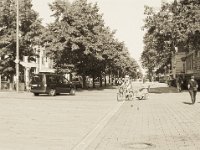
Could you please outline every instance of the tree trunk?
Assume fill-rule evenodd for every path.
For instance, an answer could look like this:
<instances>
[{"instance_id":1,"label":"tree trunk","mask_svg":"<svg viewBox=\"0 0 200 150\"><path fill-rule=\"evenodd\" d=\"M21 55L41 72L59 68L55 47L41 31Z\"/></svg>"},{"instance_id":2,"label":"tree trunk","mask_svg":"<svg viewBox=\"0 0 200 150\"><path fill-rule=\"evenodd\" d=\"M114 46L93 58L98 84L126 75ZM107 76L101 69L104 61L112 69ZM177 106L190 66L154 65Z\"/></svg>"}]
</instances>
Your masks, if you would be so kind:
<instances>
[{"instance_id":1,"label":"tree trunk","mask_svg":"<svg viewBox=\"0 0 200 150\"><path fill-rule=\"evenodd\" d=\"M100 87L102 87L102 74L100 74Z\"/></svg>"},{"instance_id":2,"label":"tree trunk","mask_svg":"<svg viewBox=\"0 0 200 150\"><path fill-rule=\"evenodd\" d=\"M152 70L150 68L148 74L150 82L152 82Z\"/></svg>"},{"instance_id":3,"label":"tree trunk","mask_svg":"<svg viewBox=\"0 0 200 150\"><path fill-rule=\"evenodd\" d=\"M111 75L109 73L109 84L111 84Z\"/></svg>"},{"instance_id":4,"label":"tree trunk","mask_svg":"<svg viewBox=\"0 0 200 150\"><path fill-rule=\"evenodd\" d=\"M1 74L0 76L0 92L2 88L1 79Z\"/></svg>"},{"instance_id":5,"label":"tree trunk","mask_svg":"<svg viewBox=\"0 0 200 150\"><path fill-rule=\"evenodd\" d=\"M105 77L104 84L106 88L107 84L106 82L107 82L106 78L106 74Z\"/></svg>"},{"instance_id":6,"label":"tree trunk","mask_svg":"<svg viewBox=\"0 0 200 150\"><path fill-rule=\"evenodd\" d=\"M110 79L111 81L111 85L113 85L113 73L111 69Z\"/></svg>"},{"instance_id":7,"label":"tree trunk","mask_svg":"<svg viewBox=\"0 0 200 150\"><path fill-rule=\"evenodd\" d=\"M93 88L95 88L95 76L94 75L92 76L93 82Z\"/></svg>"},{"instance_id":8,"label":"tree trunk","mask_svg":"<svg viewBox=\"0 0 200 150\"><path fill-rule=\"evenodd\" d=\"M82 75L83 83L83 88L86 89L87 88L86 85L86 76L84 75Z\"/></svg>"}]
</instances>

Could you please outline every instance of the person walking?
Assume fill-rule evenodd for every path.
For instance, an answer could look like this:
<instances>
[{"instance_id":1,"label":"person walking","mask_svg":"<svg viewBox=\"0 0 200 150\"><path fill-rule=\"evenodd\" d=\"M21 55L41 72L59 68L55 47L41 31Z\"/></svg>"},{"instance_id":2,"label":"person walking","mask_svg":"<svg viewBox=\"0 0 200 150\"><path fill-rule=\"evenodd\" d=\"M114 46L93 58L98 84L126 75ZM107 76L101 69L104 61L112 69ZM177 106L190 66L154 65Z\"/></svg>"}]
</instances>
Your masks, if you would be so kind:
<instances>
[{"instance_id":1,"label":"person walking","mask_svg":"<svg viewBox=\"0 0 200 150\"><path fill-rule=\"evenodd\" d=\"M194 78L194 76L191 76L191 78L188 83L188 89L191 97L192 103L193 104L194 104L196 100L196 96L198 87L198 84Z\"/></svg>"},{"instance_id":2,"label":"person walking","mask_svg":"<svg viewBox=\"0 0 200 150\"><path fill-rule=\"evenodd\" d=\"M180 92L182 91L182 87L183 81L181 77L179 75L176 79L176 81L177 91Z\"/></svg>"}]
</instances>

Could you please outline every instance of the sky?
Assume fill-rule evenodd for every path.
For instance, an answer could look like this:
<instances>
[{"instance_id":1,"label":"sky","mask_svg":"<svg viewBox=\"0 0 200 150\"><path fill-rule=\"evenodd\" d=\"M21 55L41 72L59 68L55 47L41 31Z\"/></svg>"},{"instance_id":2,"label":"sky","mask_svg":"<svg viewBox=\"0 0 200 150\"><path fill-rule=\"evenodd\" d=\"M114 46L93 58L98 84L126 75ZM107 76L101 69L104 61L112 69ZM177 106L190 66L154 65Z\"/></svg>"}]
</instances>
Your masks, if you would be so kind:
<instances>
[{"instance_id":1,"label":"sky","mask_svg":"<svg viewBox=\"0 0 200 150\"><path fill-rule=\"evenodd\" d=\"M120 41L124 41L125 44L129 51L131 55L138 63L141 67L140 60L141 54L143 50L143 39L144 31L141 29L144 24L143 19L145 18L144 13L144 6L146 5L158 8L161 6L161 1L163 0L88 0L88 2L97 2L98 5L100 9L100 13L104 14L103 15L103 18L105 22L105 25L110 27L112 30L116 30L116 38ZM49 8L48 3L51 3L55 0L32 0L34 10L38 12L40 16L43 20L43 24L45 25L53 21L53 17L51 17L52 12ZM74 0L68 0L71 2Z\"/></svg>"}]
</instances>

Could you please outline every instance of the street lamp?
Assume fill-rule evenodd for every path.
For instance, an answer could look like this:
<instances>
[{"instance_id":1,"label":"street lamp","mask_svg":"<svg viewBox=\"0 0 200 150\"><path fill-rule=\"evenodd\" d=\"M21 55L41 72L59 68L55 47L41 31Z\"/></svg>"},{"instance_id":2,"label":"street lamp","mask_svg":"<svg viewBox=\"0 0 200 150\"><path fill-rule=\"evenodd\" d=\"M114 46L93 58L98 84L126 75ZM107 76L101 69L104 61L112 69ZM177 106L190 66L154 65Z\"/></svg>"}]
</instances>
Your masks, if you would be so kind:
<instances>
[{"instance_id":1,"label":"street lamp","mask_svg":"<svg viewBox=\"0 0 200 150\"><path fill-rule=\"evenodd\" d=\"M17 11L16 20L16 61L15 59L16 67L16 91L19 92L19 0L16 0L16 7Z\"/></svg>"},{"instance_id":2,"label":"street lamp","mask_svg":"<svg viewBox=\"0 0 200 150\"><path fill-rule=\"evenodd\" d=\"M176 78L176 53L178 52L178 48L179 47L175 46L175 44L173 45L174 47L174 51L172 52L172 56L171 61L173 66L172 69L173 78Z\"/></svg>"},{"instance_id":3,"label":"street lamp","mask_svg":"<svg viewBox=\"0 0 200 150\"><path fill-rule=\"evenodd\" d=\"M168 80L166 79L167 77L167 66L164 66L164 74L165 82Z\"/></svg>"}]
</instances>

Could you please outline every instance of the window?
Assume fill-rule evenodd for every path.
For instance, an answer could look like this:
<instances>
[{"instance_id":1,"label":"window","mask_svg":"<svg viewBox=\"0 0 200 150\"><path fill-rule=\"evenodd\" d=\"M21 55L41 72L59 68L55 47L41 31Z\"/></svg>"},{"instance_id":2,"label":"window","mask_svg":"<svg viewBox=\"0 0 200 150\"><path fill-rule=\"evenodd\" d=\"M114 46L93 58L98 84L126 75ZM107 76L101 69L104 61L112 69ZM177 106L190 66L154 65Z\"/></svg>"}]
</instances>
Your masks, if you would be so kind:
<instances>
[{"instance_id":1,"label":"window","mask_svg":"<svg viewBox=\"0 0 200 150\"><path fill-rule=\"evenodd\" d=\"M57 79L55 75L47 75L46 77L46 81L49 83L56 83L57 81Z\"/></svg>"},{"instance_id":2,"label":"window","mask_svg":"<svg viewBox=\"0 0 200 150\"><path fill-rule=\"evenodd\" d=\"M31 83L35 83L42 82L42 75L34 75L31 80Z\"/></svg>"}]
</instances>

